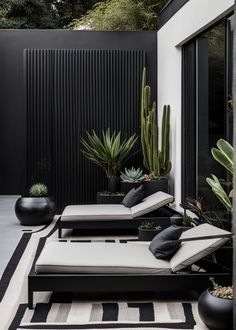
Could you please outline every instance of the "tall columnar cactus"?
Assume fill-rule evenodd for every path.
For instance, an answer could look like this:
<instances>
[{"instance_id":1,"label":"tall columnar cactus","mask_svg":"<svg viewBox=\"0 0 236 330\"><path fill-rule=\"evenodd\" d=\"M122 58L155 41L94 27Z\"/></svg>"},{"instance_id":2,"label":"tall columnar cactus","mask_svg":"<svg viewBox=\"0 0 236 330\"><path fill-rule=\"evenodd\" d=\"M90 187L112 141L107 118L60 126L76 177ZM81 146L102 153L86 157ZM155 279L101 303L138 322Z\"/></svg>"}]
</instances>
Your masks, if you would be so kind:
<instances>
[{"instance_id":1,"label":"tall columnar cactus","mask_svg":"<svg viewBox=\"0 0 236 330\"><path fill-rule=\"evenodd\" d=\"M171 163L169 159L169 143L170 121L170 106L165 104L163 111L162 121L161 142L161 150L159 150L158 135L158 130L157 109L156 102L151 103L151 90L150 86L146 84L146 68L144 68L143 73L142 82L141 105L141 140L143 156L143 162L145 167L150 173L153 178L157 178L162 177L166 175L170 172L171 168Z\"/></svg>"}]
</instances>

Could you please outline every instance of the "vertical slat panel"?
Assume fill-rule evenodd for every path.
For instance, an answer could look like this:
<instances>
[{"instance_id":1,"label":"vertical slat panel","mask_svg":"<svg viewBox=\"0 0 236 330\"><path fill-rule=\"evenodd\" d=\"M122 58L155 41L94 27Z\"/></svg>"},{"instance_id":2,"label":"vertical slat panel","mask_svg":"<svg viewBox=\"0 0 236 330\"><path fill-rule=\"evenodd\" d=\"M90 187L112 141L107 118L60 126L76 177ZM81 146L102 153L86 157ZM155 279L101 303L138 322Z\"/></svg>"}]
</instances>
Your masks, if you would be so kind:
<instances>
[{"instance_id":1,"label":"vertical slat panel","mask_svg":"<svg viewBox=\"0 0 236 330\"><path fill-rule=\"evenodd\" d=\"M81 152L80 138L85 136L85 131L94 129L98 133L108 128L122 131L123 137L127 137L134 133L139 135L140 125L139 121L140 93L142 70L145 64L145 52L141 50L26 50L25 52L27 99L26 97L27 111L28 143L27 147L28 153L28 184L41 180L49 185L50 191L54 196L59 207L75 203L88 203L96 201L96 192L106 189L106 181L104 171L84 158ZM138 155L138 165L142 162L141 155ZM136 151L141 147L137 144Z\"/></svg>"}]
</instances>

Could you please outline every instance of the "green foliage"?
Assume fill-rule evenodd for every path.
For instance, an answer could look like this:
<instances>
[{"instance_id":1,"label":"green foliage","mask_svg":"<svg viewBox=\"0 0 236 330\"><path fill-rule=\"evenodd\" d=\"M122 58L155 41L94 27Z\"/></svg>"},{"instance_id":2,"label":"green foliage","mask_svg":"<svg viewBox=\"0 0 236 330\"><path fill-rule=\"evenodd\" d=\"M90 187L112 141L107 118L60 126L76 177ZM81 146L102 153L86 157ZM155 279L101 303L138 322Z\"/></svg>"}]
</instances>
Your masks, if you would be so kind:
<instances>
[{"instance_id":1,"label":"green foliage","mask_svg":"<svg viewBox=\"0 0 236 330\"><path fill-rule=\"evenodd\" d=\"M152 230L152 229L156 229L161 230L161 227L160 226L156 226L154 222L150 220L151 221L147 220L145 221L143 221L140 226L141 229Z\"/></svg>"},{"instance_id":2,"label":"green foliage","mask_svg":"<svg viewBox=\"0 0 236 330\"><path fill-rule=\"evenodd\" d=\"M227 141L223 139L219 139L217 142L217 145L218 149L216 148L212 148L211 151L212 155L216 161L218 161L221 165L225 167L227 171L229 171L233 176L234 167L233 169L234 163L234 152L233 148Z\"/></svg>"},{"instance_id":3,"label":"green foliage","mask_svg":"<svg viewBox=\"0 0 236 330\"><path fill-rule=\"evenodd\" d=\"M41 183L37 183L33 185L32 185L30 189L29 188L29 193L31 197L38 197L47 196L48 194L48 189L46 185Z\"/></svg>"},{"instance_id":4,"label":"green foliage","mask_svg":"<svg viewBox=\"0 0 236 330\"><path fill-rule=\"evenodd\" d=\"M216 297L225 299L232 300L233 298L233 287L231 286L222 286L215 282L214 278L212 277L211 277L208 279L212 282L213 286L213 290L210 291L211 294Z\"/></svg>"},{"instance_id":5,"label":"green foliage","mask_svg":"<svg viewBox=\"0 0 236 330\"><path fill-rule=\"evenodd\" d=\"M192 224L192 218L188 215L187 214L186 209L184 209L184 212L182 222L183 226L191 226Z\"/></svg>"},{"instance_id":6,"label":"green foliage","mask_svg":"<svg viewBox=\"0 0 236 330\"><path fill-rule=\"evenodd\" d=\"M115 131L111 134L109 127L106 132L102 131L102 138L100 139L93 129L92 134L87 131L87 141L81 137L81 141L84 148L82 151L85 156L93 162L104 169L107 177L111 177L116 176L117 172L119 171L126 160L137 139L134 133L129 139L125 139L122 143L121 140L121 131L117 133Z\"/></svg>"},{"instance_id":7,"label":"green foliage","mask_svg":"<svg viewBox=\"0 0 236 330\"><path fill-rule=\"evenodd\" d=\"M213 192L220 201L225 207L228 211L233 211L231 202L229 198L217 177L215 175L211 174L212 178L207 177L206 179L207 183L211 186Z\"/></svg>"},{"instance_id":8,"label":"green foliage","mask_svg":"<svg viewBox=\"0 0 236 330\"><path fill-rule=\"evenodd\" d=\"M108 0L104 2L99 2L80 19L73 21L70 25L71 28L79 28L82 26L89 28L93 30L156 30L157 26L157 13L160 9L168 0Z\"/></svg>"},{"instance_id":9,"label":"green foliage","mask_svg":"<svg viewBox=\"0 0 236 330\"><path fill-rule=\"evenodd\" d=\"M74 19L79 18L87 12L98 0L59 0L0 0L0 28L4 29L8 28L25 29L31 28L32 29L37 28L41 29L48 28L46 29L63 28L69 24Z\"/></svg>"},{"instance_id":10,"label":"green foliage","mask_svg":"<svg viewBox=\"0 0 236 330\"><path fill-rule=\"evenodd\" d=\"M212 155L216 161L220 163L228 171L230 175L234 175L234 152L233 148L228 142L223 139L219 139L217 142L217 147L219 148L212 148L211 151ZM233 211L233 207L231 201L229 197L226 193L219 180L214 174L211 174L212 178L207 177L206 179L207 183L211 186L213 192L220 201L228 211L232 212ZM235 194L231 191L230 195L231 197Z\"/></svg>"},{"instance_id":11,"label":"green foliage","mask_svg":"<svg viewBox=\"0 0 236 330\"><path fill-rule=\"evenodd\" d=\"M120 177L123 182L133 182L138 183L143 181L144 179L143 170L139 169L141 168L136 169L133 167L130 169L125 168L125 171L121 173Z\"/></svg>"},{"instance_id":12,"label":"green foliage","mask_svg":"<svg viewBox=\"0 0 236 330\"><path fill-rule=\"evenodd\" d=\"M141 140L143 156L143 162L145 167L151 174L152 178L156 179L167 175L170 171L172 166L169 157L169 144L170 122L170 106L165 104L163 111L162 121L161 142L161 150L159 150L158 135L158 130L157 109L156 104L154 101L151 106L151 90L150 86L146 84L146 68L144 68L143 73L142 84L141 107Z\"/></svg>"}]
</instances>

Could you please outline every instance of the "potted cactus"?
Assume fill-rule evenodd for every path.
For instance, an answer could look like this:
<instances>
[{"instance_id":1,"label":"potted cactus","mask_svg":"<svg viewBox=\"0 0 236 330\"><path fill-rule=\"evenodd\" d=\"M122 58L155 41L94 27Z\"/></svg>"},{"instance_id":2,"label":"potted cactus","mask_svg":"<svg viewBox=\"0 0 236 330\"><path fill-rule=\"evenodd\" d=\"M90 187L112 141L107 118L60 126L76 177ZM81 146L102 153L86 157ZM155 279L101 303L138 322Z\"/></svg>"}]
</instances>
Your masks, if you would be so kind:
<instances>
[{"instance_id":1,"label":"potted cactus","mask_svg":"<svg viewBox=\"0 0 236 330\"><path fill-rule=\"evenodd\" d=\"M141 109L141 141L144 167L148 170L149 174L144 177L144 187L145 195L147 196L155 192L160 190L165 192L169 192L168 185L168 180L167 176L171 170L172 166L169 156L169 144L170 122L170 106L165 104L163 111L162 119L161 142L161 149L159 149L157 110L156 104L154 101L151 105L150 99L151 95L151 87L146 84L146 67L143 71L142 84Z\"/></svg>"},{"instance_id":2,"label":"potted cactus","mask_svg":"<svg viewBox=\"0 0 236 330\"><path fill-rule=\"evenodd\" d=\"M28 226L41 225L46 224L52 221L55 214L56 208L55 202L52 198L48 197L48 190L47 186L41 183L36 183L30 187L29 192L30 197L21 197L16 201L15 208L15 213L22 225L30 225Z\"/></svg>"},{"instance_id":3,"label":"potted cactus","mask_svg":"<svg viewBox=\"0 0 236 330\"><path fill-rule=\"evenodd\" d=\"M151 241L160 231L161 233L162 228L160 226L156 226L156 225L153 221L147 220L143 222L142 222L140 226L138 228L138 236L139 240L144 241Z\"/></svg>"},{"instance_id":4,"label":"potted cactus","mask_svg":"<svg viewBox=\"0 0 236 330\"><path fill-rule=\"evenodd\" d=\"M123 194L127 194L132 188L138 188L142 183L144 179L144 177L143 170L139 168L137 169L136 169L133 167L130 169L125 168L123 173L121 170L120 180L121 178L121 191L125 193Z\"/></svg>"}]
</instances>

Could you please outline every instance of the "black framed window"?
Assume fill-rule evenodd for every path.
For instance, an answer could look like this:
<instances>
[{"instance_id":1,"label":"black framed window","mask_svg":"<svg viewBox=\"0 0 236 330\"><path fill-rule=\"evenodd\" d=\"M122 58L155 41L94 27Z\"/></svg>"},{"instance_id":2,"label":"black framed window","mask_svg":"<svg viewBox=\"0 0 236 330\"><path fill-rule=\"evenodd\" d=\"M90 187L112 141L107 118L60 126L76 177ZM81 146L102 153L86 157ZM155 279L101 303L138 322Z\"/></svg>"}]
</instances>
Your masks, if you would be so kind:
<instances>
[{"instance_id":1,"label":"black framed window","mask_svg":"<svg viewBox=\"0 0 236 330\"><path fill-rule=\"evenodd\" d=\"M232 42L233 38L232 27L232 16L223 20L211 28L183 46L183 50L182 105L183 106L182 119L182 200L189 196L194 198L203 197L205 205L210 209L219 207L219 203L206 182L206 177L213 173L220 178L227 179L225 171L213 158L211 154L211 149L216 143L219 138L224 138L232 142L232 76Z\"/></svg>"}]
</instances>

